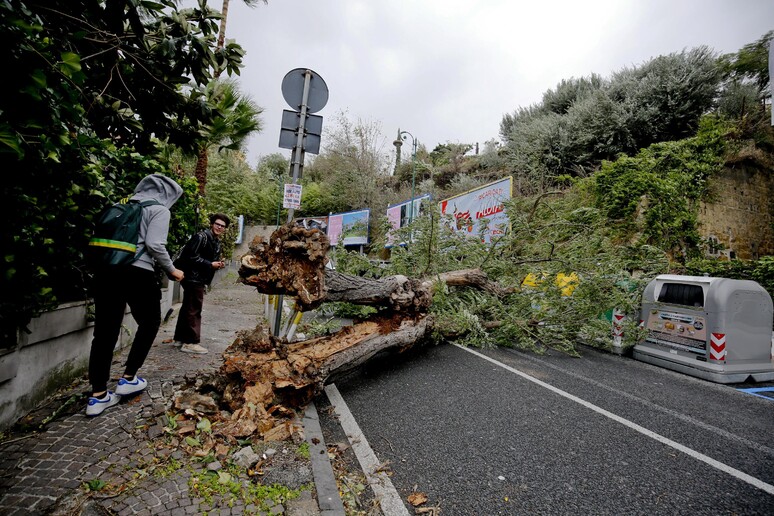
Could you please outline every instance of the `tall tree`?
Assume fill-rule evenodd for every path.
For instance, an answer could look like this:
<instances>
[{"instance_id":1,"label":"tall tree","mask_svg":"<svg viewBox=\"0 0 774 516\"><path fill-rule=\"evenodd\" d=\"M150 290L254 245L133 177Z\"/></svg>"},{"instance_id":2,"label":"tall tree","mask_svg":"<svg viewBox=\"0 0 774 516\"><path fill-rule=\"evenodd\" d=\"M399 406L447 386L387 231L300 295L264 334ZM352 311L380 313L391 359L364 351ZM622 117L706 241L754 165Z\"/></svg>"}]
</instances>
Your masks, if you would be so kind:
<instances>
[{"instance_id":1,"label":"tall tree","mask_svg":"<svg viewBox=\"0 0 774 516\"><path fill-rule=\"evenodd\" d=\"M728 78L718 103L721 113L735 118L747 120L753 128L757 123L767 123L767 113L766 108L767 102L771 97L769 69L769 46L774 39L774 31L769 31L756 41L746 45L736 53L727 54L721 57L721 64Z\"/></svg>"},{"instance_id":2,"label":"tall tree","mask_svg":"<svg viewBox=\"0 0 774 516\"><path fill-rule=\"evenodd\" d=\"M209 145L206 143L199 148L197 161L195 171L195 175L199 183L199 192L204 197L206 189L207 175L209 152ZM228 13L230 0L223 0L221 14L219 32L216 47L218 53L224 49ZM251 7L257 5L259 0L243 0L245 4ZM221 67L216 67L214 74L215 79L218 79L222 71ZM248 132L260 131L260 123L256 120L255 127ZM246 120L243 120L242 128L246 128ZM258 109L255 115L257 116L262 110ZM265 5L269 0L262 0ZM212 90L217 89L213 85ZM246 138L246 134L241 138Z\"/></svg>"},{"instance_id":3,"label":"tall tree","mask_svg":"<svg viewBox=\"0 0 774 516\"><path fill-rule=\"evenodd\" d=\"M208 154L210 146L217 145L220 150L225 149L236 150L242 147L248 136L254 132L261 130L261 123L259 117L263 110L252 101L249 96L240 93L236 83L232 81L222 81L217 79L210 82L201 94L208 105L212 106L215 113L212 123L202 128L201 135L203 139L201 143L195 170L195 176L199 184L199 193L204 197L207 180Z\"/></svg>"},{"instance_id":4,"label":"tall tree","mask_svg":"<svg viewBox=\"0 0 774 516\"><path fill-rule=\"evenodd\" d=\"M221 17L217 47L219 49L223 48L225 41L226 30L229 6L231 0L223 0L221 12ZM243 0L246 6L253 7L261 1L265 4L267 4L269 0Z\"/></svg>"},{"instance_id":5,"label":"tall tree","mask_svg":"<svg viewBox=\"0 0 774 516\"><path fill-rule=\"evenodd\" d=\"M389 176L385 148L386 142L378 122L359 120L352 122L346 112L339 112L333 118L331 128L326 128L323 151L304 171L304 177L313 182L323 180L329 184L333 193L339 201L340 208L347 209L362 208L364 199L369 207L381 209L386 205L380 186L380 180Z\"/></svg>"},{"instance_id":6,"label":"tall tree","mask_svg":"<svg viewBox=\"0 0 774 516\"><path fill-rule=\"evenodd\" d=\"M736 53L724 55L722 61L725 69L732 80L743 82L750 81L757 87L761 95L765 97L770 96L768 89L770 79L768 63L769 57L769 46L774 38L774 30L768 32L754 42L746 45Z\"/></svg>"}]
</instances>

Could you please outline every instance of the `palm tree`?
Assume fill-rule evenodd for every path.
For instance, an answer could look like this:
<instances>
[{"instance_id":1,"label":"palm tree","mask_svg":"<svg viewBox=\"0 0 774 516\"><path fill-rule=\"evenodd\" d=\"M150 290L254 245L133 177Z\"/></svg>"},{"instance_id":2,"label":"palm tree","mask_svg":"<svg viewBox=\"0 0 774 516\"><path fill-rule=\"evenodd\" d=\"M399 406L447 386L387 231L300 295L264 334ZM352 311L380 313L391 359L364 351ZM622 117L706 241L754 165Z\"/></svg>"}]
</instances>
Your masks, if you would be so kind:
<instances>
[{"instance_id":1,"label":"palm tree","mask_svg":"<svg viewBox=\"0 0 774 516\"><path fill-rule=\"evenodd\" d=\"M230 103L233 108L241 106L239 114L235 112L223 118L224 122L229 117L233 129L242 132L242 136L228 135L228 139L235 138L230 145L222 146L219 150L230 148L233 142L239 141L238 148L250 133L262 130L258 115L263 111L247 97L242 97L248 105L242 105L242 101L234 97L230 99L231 94L223 90L233 88L232 94L240 96L235 84L231 82L219 83L218 79L222 71L218 67L214 73L215 80L207 86L207 97L222 108L231 109L221 104L215 95L224 95L223 100ZM199 184L199 192L201 196L205 195L207 176L209 146L222 141L214 138L221 138L226 137L224 131L228 130L224 124L215 123L206 141L200 148L195 169L195 176ZM221 20L216 48L217 50L224 48L228 12L230 0L223 0L221 15ZM253 7L260 1L267 5L268 0L242 0L246 5ZM248 117L251 111L253 128L246 118L240 120L239 116Z\"/></svg>"},{"instance_id":2,"label":"palm tree","mask_svg":"<svg viewBox=\"0 0 774 516\"><path fill-rule=\"evenodd\" d=\"M206 187L208 159L208 151L211 146L218 145L218 152L225 149L236 150L240 149L250 134L261 130L261 122L259 116L264 110L256 105L249 96L242 94L233 80L215 80L209 83L204 92L207 102L217 114L213 123L202 130L203 141L199 153L195 170L195 176L199 184L199 193L204 197Z\"/></svg>"},{"instance_id":3,"label":"palm tree","mask_svg":"<svg viewBox=\"0 0 774 516\"><path fill-rule=\"evenodd\" d=\"M227 20L229 6L230 0L223 0L221 15L222 16L220 25L218 38L217 43L217 49L222 49L225 43L225 39ZM261 1L265 4L267 4L269 0L243 0L246 6L253 7L258 4L259 1Z\"/></svg>"}]
</instances>

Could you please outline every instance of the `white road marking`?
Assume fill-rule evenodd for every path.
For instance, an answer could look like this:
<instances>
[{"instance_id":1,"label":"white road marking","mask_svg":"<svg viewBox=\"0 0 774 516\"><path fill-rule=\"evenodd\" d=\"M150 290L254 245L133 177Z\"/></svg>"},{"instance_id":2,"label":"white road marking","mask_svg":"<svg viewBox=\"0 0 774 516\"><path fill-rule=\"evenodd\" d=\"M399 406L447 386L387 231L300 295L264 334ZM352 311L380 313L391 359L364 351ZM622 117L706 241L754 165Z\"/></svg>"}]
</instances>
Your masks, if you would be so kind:
<instances>
[{"instance_id":1,"label":"white road marking","mask_svg":"<svg viewBox=\"0 0 774 516\"><path fill-rule=\"evenodd\" d=\"M458 348L499 366L523 378L587 408L657 441L671 447L751 485L774 496L774 486L725 464L643 427L637 424L562 390L478 352L462 346L454 344Z\"/></svg>"},{"instance_id":2,"label":"white road marking","mask_svg":"<svg viewBox=\"0 0 774 516\"><path fill-rule=\"evenodd\" d=\"M742 437L725 430L698 420L692 417L674 410L656 404L648 400L620 390L593 379L519 351L508 349L508 351L526 360L538 363L545 367L551 368L564 374L581 380L625 398L635 401L651 409L664 413L715 434L726 439L737 442L739 444L774 457L774 449ZM691 377L687 377L680 373L675 373L689 381L696 381ZM639 365L658 367L639 362L635 362ZM669 374L674 372L667 369L662 371ZM774 398L767 398L773 402Z\"/></svg>"},{"instance_id":3,"label":"white road marking","mask_svg":"<svg viewBox=\"0 0 774 516\"><path fill-rule=\"evenodd\" d=\"M333 383L325 387L326 394L337 414L341 425L376 497L380 502L381 510L385 516L409 516L409 513L402 501L397 491L386 473L376 471L381 465L340 393Z\"/></svg>"}]
</instances>

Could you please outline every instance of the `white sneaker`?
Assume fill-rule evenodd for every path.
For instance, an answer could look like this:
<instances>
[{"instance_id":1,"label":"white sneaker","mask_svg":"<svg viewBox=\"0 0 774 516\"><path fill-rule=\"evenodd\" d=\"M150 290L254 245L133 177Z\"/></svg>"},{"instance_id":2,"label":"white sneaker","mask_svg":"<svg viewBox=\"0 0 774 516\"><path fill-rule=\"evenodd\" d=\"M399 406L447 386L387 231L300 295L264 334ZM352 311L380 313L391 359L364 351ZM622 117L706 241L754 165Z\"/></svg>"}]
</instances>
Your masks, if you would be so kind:
<instances>
[{"instance_id":1,"label":"white sneaker","mask_svg":"<svg viewBox=\"0 0 774 516\"><path fill-rule=\"evenodd\" d=\"M135 376L131 381L124 378L119 379L115 392L116 394L124 396L134 394L143 390L147 387L147 382L145 379Z\"/></svg>"},{"instance_id":2,"label":"white sneaker","mask_svg":"<svg viewBox=\"0 0 774 516\"><path fill-rule=\"evenodd\" d=\"M116 394L111 391L107 391L107 395L103 398L89 397L86 409L86 416L96 416L101 414L106 409L119 403L121 396Z\"/></svg>"},{"instance_id":3,"label":"white sneaker","mask_svg":"<svg viewBox=\"0 0 774 516\"><path fill-rule=\"evenodd\" d=\"M180 349L183 352L195 354L207 354L208 350L200 345L198 344L183 344Z\"/></svg>"}]
</instances>

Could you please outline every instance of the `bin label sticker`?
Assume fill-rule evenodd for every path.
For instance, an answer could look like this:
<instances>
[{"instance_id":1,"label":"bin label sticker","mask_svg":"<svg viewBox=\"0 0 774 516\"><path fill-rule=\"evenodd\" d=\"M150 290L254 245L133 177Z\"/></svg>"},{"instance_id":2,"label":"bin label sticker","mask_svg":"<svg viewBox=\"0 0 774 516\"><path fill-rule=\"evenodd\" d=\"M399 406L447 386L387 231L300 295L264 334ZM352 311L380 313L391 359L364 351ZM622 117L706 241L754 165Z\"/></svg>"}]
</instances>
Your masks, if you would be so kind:
<instances>
[{"instance_id":1,"label":"bin label sticker","mask_svg":"<svg viewBox=\"0 0 774 516\"><path fill-rule=\"evenodd\" d=\"M674 312L664 311L653 309L647 316L643 325L651 334L656 333L660 335L653 335L657 338L689 346L706 349L707 339L707 325L704 316L696 314L685 314Z\"/></svg>"},{"instance_id":2,"label":"bin label sticker","mask_svg":"<svg viewBox=\"0 0 774 516\"><path fill-rule=\"evenodd\" d=\"M711 333L711 340L710 359L717 361L726 361L726 335L721 333Z\"/></svg>"}]
</instances>

